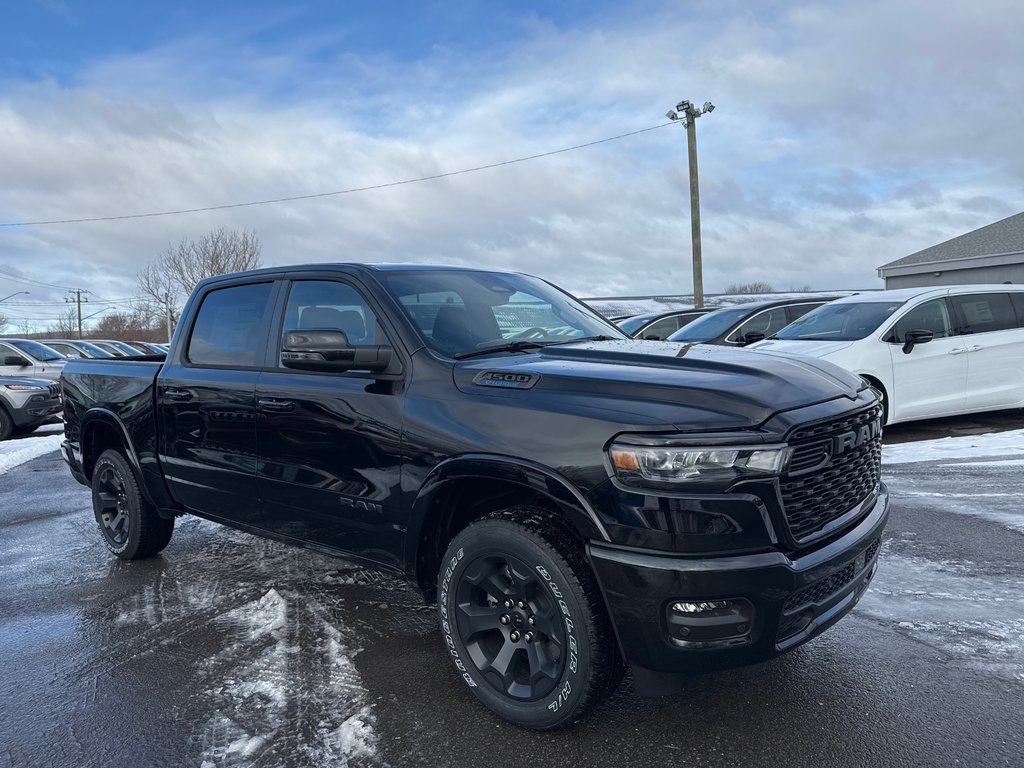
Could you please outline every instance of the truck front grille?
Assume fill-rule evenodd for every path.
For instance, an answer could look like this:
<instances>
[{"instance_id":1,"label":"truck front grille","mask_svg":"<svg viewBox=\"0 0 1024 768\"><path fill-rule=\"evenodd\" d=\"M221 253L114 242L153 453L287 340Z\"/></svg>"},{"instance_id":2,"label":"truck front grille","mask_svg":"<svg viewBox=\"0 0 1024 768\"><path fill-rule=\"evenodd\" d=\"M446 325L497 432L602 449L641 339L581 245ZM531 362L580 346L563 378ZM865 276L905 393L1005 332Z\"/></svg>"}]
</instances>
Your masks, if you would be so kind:
<instances>
[{"instance_id":1,"label":"truck front grille","mask_svg":"<svg viewBox=\"0 0 1024 768\"><path fill-rule=\"evenodd\" d=\"M847 417L797 430L790 438L792 452L788 467L780 482L780 488L784 510L791 533L797 542L804 542L870 496L879 487L881 454L880 406L875 406Z\"/></svg>"},{"instance_id":2,"label":"truck front grille","mask_svg":"<svg viewBox=\"0 0 1024 768\"><path fill-rule=\"evenodd\" d=\"M827 603L851 583L863 569L870 567L879 549L881 542L880 536L872 542L863 555L832 574L792 594L785 602L777 635L779 640L783 640L802 630L806 623L804 610L808 608L814 609Z\"/></svg>"}]
</instances>

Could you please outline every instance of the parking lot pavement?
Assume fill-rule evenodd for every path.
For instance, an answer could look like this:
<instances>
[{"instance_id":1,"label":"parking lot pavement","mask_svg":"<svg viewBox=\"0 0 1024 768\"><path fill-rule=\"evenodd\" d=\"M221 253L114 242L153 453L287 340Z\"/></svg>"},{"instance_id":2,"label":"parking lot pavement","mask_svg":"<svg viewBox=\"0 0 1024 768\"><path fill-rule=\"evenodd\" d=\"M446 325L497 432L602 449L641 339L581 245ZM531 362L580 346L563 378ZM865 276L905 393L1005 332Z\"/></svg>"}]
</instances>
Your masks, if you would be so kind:
<instances>
[{"instance_id":1,"label":"parking lot pavement","mask_svg":"<svg viewBox=\"0 0 1024 768\"><path fill-rule=\"evenodd\" d=\"M578 728L547 735L507 726L476 705L449 667L432 611L401 583L358 567L190 518L179 519L174 541L160 557L128 564L108 556L92 523L88 491L72 481L57 454L50 453L0 475L0 766L213 766L424 765L552 766L771 765L1020 765L1024 744L1024 581L1020 566L1024 525L1018 467L982 458L895 464L884 469L893 494L894 513L874 584L854 613L823 636L786 656L760 666L695 677L686 693L667 699L639 699L627 681L615 697Z\"/></svg>"}]
</instances>

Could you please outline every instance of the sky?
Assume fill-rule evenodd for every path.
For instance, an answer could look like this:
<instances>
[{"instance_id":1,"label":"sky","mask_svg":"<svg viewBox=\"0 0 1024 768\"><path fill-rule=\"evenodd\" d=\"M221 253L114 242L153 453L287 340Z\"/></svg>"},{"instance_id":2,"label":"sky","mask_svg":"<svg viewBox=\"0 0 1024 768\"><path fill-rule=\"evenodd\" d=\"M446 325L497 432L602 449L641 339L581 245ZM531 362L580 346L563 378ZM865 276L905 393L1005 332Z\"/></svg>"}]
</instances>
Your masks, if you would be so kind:
<instances>
[{"instance_id":1,"label":"sky","mask_svg":"<svg viewBox=\"0 0 1024 768\"><path fill-rule=\"evenodd\" d=\"M138 294L136 273L172 245L221 227L256 231L266 265L338 261L443 263L518 270L545 277L582 296L682 294L692 290L686 131L664 116L682 98L717 108L697 121L705 291L718 293L734 282L765 281L777 289L880 289L877 266L1024 210L1024 98L1024 4L1014 0L937 3L932 0L840 0L828 3L693 1L492 1L164 3L55 0L0 0L0 296L27 291L0 303L15 328L42 330L63 310L68 287L90 291L83 315L119 307ZM129 216L381 186L392 186L280 203L183 214L64 224L27 222ZM633 135L543 157L421 182L397 183L543 154L638 131Z\"/></svg>"}]
</instances>

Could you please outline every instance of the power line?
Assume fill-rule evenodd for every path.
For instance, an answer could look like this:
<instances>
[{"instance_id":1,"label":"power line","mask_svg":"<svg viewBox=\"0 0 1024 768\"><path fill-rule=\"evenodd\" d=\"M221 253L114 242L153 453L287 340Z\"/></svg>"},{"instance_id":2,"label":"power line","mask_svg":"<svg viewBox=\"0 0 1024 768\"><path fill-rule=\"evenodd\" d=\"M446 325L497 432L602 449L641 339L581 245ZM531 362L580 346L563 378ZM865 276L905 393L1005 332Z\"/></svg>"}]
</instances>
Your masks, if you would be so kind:
<instances>
[{"instance_id":1,"label":"power line","mask_svg":"<svg viewBox=\"0 0 1024 768\"><path fill-rule=\"evenodd\" d=\"M568 147L509 160L464 169L415 178L379 184L334 191L291 196L263 200L154 212L106 216L0 223L0 228L115 221L178 215L289 202L349 194L383 189L472 173L556 155L618 140L672 125L673 121L658 125Z\"/></svg>"},{"instance_id":2,"label":"power line","mask_svg":"<svg viewBox=\"0 0 1024 768\"><path fill-rule=\"evenodd\" d=\"M0 269L0 274L4 275L6 279L32 286L51 288L61 290L75 290L67 287L23 277L3 269Z\"/></svg>"}]
</instances>

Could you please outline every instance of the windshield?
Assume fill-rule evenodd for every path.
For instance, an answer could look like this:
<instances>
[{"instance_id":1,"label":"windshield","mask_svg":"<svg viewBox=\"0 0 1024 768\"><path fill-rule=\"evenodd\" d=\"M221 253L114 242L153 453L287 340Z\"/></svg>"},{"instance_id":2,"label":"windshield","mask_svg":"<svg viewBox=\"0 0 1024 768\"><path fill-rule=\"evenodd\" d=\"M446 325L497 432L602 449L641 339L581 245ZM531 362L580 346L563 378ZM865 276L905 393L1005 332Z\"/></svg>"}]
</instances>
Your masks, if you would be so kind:
<instances>
[{"instance_id":1,"label":"windshield","mask_svg":"<svg viewBox=\"0 0 1024 768\"><path fill-rule=\"evenodd\" d=\"M775 338L789 340L849 341L863 339L872 333L901 306L904 302L857 302L826 304L806 314L778 332Z\"/></svg>"},{"instance_id":2,"label":"windshield","mask_svg":"<svg viewBox=\"0 0 1024 768\"><path fill-rule=\"evenodd\" d=\"M65 359L65 356L42 344L34 341L26 340L7 340L7 342L37 361L44 362L55 361Z\"/></svg>"},{"instance_id":3,"label":"windshield","mask_svg":"<svg viewBox=\"0 0 1024 768\"><path fill-rule=\"evenodd\" d=\"M144 353L127 343L116 340L111 340L106 342L107 346L111 346L118 350L122 351L126 356L138 356Z\"/></svg>"},{"instance_id":4,"label":"windshield","mask_svg":"<svg viewBox=\"0 0 1024 768\"><path fill-rule=\"evenodd\" d=\"M448 356L515 341L528 340L543 344L594 336L627 337L614 325L570 296L539 279L523 275L468 271L424 270L418 271L384 272L379 276L384 285L397 300L430 347Z\"/></svg>"},{"instance_id":5,"label":"windshield","mask_svg":"<svg viewBox=\"0 0 1024 768\"><path fill-rule=\"evenodd\" d=\"M110 358L114 356L105 350L92 343L84 341L79 341L75 345L89 354L89 356L96 358Z\"/></svg>"},{"instance_id":6,"label":"windshield","mask_svg":"<svg viewBox=\"0 0 1024 768\"><path fill-rule=\"evenodd\" d=\"M748 307L743 307L720 309L706 314L689 323L668 337L667 341L681 341L697 343L708 341L719 337L726 333L731 327L751 313L752 309Z\"/></svg>"}]
</instances>

